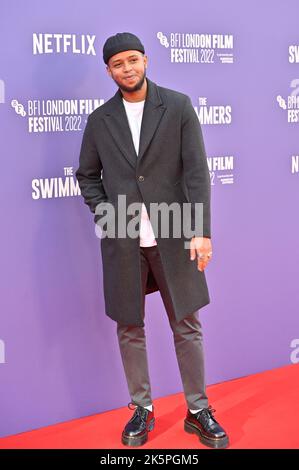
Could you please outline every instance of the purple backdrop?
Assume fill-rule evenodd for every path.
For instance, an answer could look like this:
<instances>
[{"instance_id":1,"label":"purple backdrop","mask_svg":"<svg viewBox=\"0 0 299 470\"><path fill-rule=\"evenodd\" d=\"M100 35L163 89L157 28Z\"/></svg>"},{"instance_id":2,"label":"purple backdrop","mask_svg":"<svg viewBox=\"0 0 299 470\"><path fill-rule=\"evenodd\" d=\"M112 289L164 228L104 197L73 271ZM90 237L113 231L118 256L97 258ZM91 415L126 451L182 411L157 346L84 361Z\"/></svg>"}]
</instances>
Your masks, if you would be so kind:
<instances>
[{"instance_id":1,"label":"purple backdrop","mask_svg":"<svg viewBox=\"0 0 299 470\"><path fill-rule=\"evenodd\" d=\"M160 85L188 93L201 120L211 173L213 218L212 222L213 260L206 271L212 302L200 312L204 328L207 383L211 384L299 361L298 278L298 198L299 158L297 108L292 102L297 96L299 69L298 2L220 1L154 1L146 8L134 0L126 8L122 2L75 1L23 2L2 1L0 23L1 209L1 233L0 414L0 437L126 405L129 398L116 338L116 324L105 315L102 287L102 269L99 240L95 237L93 218L74 186L82 135L88 112L115 93L117 87L107 74L102 59L102 45L107 37L117 32L132 31L142 39L149 59L148 77ZM166 314L159 293L147 295L146 316L150 370L154 398L181 391L181 383ZM189 50L180 62L180 47ZM188 41L197 39L206 42L193 45Z\"/></svg>"}]
</instances>

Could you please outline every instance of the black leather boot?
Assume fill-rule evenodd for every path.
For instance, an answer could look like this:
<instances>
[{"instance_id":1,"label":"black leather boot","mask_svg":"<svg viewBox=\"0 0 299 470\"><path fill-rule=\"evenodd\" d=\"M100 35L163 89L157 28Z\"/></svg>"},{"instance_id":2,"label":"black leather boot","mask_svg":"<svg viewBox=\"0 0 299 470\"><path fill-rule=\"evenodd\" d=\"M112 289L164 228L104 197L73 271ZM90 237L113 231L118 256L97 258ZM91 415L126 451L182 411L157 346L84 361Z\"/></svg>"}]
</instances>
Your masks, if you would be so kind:
<instances>
[{"instance_id":1,"label":"black leather boot","mask_svg":"<svg viewBox=\"0 0 299 470\"><path fill-rule=\"evenodd\" d=\"M189 433L194 433L198 435L200 441L204 444L209 447L216 448L226 448L229 444L229 438L224 430L216 420L213 415L214 409L210 406L194 414L188 410L187 415L184 422L184 430Z\"/></svg>"},{"instance_id":2,"label":"black leather boot","mask_svg":"<svg viewBox=\"0 0 299 470\"><path fill-rule=\"evenodd\" d=\"M129 409L136 409L132 417L128 422L125 427L122 433L122 444L129 446L140 446L146 443L148 439L148 432L153 430L155 422L154 413L154 406L152 411L151 411L138 405L135 405L130 402L128 405ZM134 405L134 407L135 408L131 408L130 405Z\"/></svg>"}]
</instances>

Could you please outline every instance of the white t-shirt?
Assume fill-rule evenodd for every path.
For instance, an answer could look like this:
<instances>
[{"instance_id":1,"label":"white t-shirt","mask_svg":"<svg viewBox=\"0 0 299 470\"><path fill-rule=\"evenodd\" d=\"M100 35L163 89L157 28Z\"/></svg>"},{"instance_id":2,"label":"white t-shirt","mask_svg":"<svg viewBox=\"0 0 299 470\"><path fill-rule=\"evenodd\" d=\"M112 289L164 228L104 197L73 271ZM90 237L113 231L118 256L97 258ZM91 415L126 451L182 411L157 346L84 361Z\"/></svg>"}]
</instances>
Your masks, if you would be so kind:
<instances>
[{"instance_id":1,"label":"white t-shirt","mask_svg":"<svg viewBox=\"0 0 299 470\"><path fill-rule=\"evenodd\" d=\"M132 135L133 141L137 156L139 151L140 133L143 111L145 100L137 102L128 102L123 97L123 101L129 123L129 125ZM157 245L154 234L148 215L145 205L142 203L141 217L140 226L140 246L146 247L151 246Z\"/></svg>"}]
</instances>

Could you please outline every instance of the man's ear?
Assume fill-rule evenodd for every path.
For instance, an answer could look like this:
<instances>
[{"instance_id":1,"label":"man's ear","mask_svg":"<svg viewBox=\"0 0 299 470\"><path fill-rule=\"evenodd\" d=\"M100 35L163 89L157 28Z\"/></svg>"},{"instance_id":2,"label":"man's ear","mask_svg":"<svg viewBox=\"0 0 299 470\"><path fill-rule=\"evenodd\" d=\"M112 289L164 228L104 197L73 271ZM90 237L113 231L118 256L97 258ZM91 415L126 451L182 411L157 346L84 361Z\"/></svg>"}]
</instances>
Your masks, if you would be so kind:
<instances>
[{"instance_id":1,"label":"man's ear","mask_svg":"<svg viewBox=\"0 0 299 470\"><path fill-rule=\"evenodd\" d=\"M108 75L111 76L111 72L109 67L107 64L106 68Z\"/></svg>"}]
</instances>

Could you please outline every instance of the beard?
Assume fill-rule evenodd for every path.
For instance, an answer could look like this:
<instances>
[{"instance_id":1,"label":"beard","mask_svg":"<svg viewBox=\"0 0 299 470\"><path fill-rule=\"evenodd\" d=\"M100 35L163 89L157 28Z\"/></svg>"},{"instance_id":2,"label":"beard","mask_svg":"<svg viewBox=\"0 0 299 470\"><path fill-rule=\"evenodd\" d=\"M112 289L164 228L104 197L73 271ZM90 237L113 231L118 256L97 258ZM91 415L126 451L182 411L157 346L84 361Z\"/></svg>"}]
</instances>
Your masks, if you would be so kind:
<instances>
[{"instance_id":1,"label":"beard","mask_svg":"<svg viewBox=\"0 0 299 470\"><path fill-rule=\"evenodd\" d=\"M137 83L132 87L128 87L120 83L114 79L113 79L120 89L128 93L133 92L135 92L141 89L143 85L146 75L146 70L145 68L143 75Z\"/></svg>"}]
</instances>

